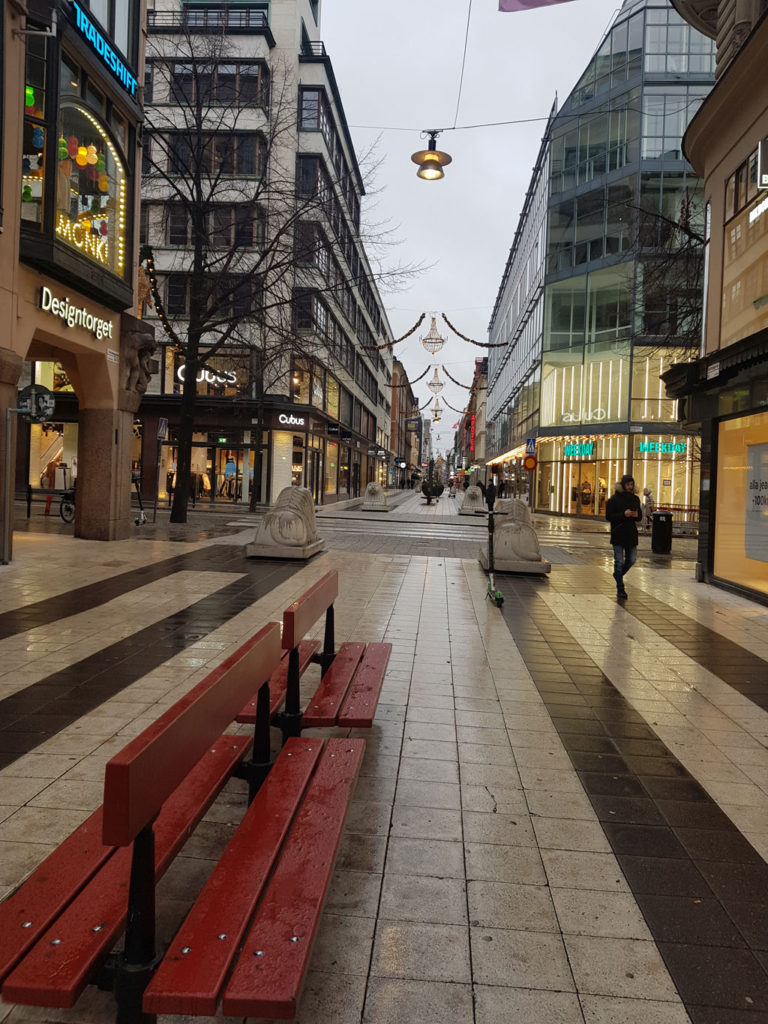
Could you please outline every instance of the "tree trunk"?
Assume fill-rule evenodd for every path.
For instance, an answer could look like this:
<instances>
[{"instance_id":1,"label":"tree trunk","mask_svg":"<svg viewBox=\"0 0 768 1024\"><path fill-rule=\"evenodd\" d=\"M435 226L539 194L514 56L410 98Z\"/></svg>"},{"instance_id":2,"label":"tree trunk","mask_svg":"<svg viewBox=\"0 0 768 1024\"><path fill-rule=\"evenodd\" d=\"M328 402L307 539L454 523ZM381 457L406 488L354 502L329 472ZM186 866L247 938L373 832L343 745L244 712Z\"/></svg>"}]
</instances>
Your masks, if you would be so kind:
<instances>
[{"instance_id":1,"label":"tree trunk","mask_svg":"<svg viewBox=\"0 0 768 1024\"><path fill-rule=\"evenodd\" d=\"M196 398L198 361L188 355L185 368L185 376L182 392L178 438L176 480L170 517L171 523L186 523L191 477L191 454L194 425L194 415Z\"/></svg>"}]
</instances>

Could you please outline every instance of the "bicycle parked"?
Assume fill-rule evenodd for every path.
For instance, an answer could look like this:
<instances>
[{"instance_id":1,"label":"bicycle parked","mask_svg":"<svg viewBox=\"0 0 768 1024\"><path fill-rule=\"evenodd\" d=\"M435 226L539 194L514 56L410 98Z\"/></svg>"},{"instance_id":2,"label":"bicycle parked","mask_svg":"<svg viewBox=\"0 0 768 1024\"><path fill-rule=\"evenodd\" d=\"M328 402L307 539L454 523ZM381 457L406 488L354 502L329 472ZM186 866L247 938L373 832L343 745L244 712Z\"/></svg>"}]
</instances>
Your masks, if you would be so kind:
<instances>
[{"instance_id":1,"label":"bicycle parked","mask_svg":"<svg viewBox=\"0 0 768 1024\"><path fill-rule=\"evenodd\" d=\"M75 493L74 488L64 491L61 497L59 507L59 513L62 519L66 523L72 523L75 515Z\"/></svg>"}]
</instances>

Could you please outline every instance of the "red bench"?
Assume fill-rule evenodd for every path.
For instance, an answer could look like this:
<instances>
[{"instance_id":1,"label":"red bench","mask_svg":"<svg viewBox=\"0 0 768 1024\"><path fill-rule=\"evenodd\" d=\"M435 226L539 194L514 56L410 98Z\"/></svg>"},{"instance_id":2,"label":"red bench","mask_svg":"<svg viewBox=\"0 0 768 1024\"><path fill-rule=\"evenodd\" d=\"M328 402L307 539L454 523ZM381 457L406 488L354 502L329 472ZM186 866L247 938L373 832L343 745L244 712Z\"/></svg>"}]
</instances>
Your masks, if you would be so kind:
<instances>
[{"instance_id":1,"label":"red bench","mask_svg":"<svg viewBox=\"0 0 768 1024\"><path fill-rule=\"evenodd\" d=\"M225 1014L284 1019L293 1017L363 752L363 739L292 739L285 745L164 958L157 955L155 932L155 885L232 774L248 777L261 766L247 759L253 742L247 737L222 734L255 686L265 691L281 660L279 625L271 622L123 749L105 768L104 805L52 853L0 909L0 977L6 1001L49 1007L72 1007L90 982L115 992L118 1024L151 1024L157 1014L214 1014L220 1001ZM109 954L125 927L124 952Z\"/></svg>"},{"instance_id":2,"label":"red bench","mask_svg":"<svg viewBox=\"0 0 768 1024\"><path fill-rule=\"evenodd\" d=\"M281 729L284 743L290 737L301 735L302 729L324 727L371 728L392 647L390 643L345 642L335 651L334 604L339 592L338 571L332 570L324 576L286 610L283 616L282 647L288 656L270 682L270 706L266 708L263 695L248 702L237 717L238 723L255 723L257 734L262 736L268 720ZM319 687L301 710L301 678L307 666L313 662L320 664L323 674ZM325 612L325 619L323 650L318 654L319 642L305 640L306 635Z\"/></svg>"}]
</instances>

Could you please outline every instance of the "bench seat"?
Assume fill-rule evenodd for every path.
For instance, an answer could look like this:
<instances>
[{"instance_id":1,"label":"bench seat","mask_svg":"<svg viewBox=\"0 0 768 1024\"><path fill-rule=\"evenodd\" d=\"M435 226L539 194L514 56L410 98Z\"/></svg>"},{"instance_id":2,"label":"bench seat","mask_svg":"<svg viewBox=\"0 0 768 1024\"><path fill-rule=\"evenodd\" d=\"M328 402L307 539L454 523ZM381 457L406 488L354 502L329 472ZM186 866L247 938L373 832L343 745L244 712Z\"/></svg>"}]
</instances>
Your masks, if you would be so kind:
<instances>
[{"instance_id":1,"label":"bench seat","mask_svg":"<svg viewBox=\"0 0 768 1024\"><path fill-rule=\"evenodd\" d=\"M9 1002L61 1008L72 1007L91 979L93 966L105 957L122 931L125 923L131 863L131 847L107 847L102 866L91 873L91 879L73 891L74 871L68 891L60 884L59 901L67 904L54 912L56 880L52 873L54 867L66 862L64 847L77 848L82 827L51 855L53 862L45 861L37 871L41 879L50 872L52 885L44 887L49 890L47 914L36 907L40 922L47 916L46 926L35 928L35 941L25 943L25 950L20 947L18 959L26 952L23 960L7 977L2 986L2 997ZM191 771L163 806L155 823L155 880L159 879L190 835L251 743L250 737L224 735ZM0 930L6 934L6 910L16 918L17 926L10 934L18 935L18 912L23 907L32 905L33 897L43 890L33 875L11 899L0 905ZM102 812L97 812L87 824L94 824ZM31 895L26 893L31 881Z\"/></svg>"},{"instance_id":2,"label":"bench seat","mask_svg":"<svg viewBox=\"0 0 768 1024\"><path fill-rule=\"evenodd\" d=\"M289 739L173 942L144 995L145 1012L213 1016L223 991L224 1015L289 1019L295 1016L298 997L337 853L344 822L365 748L362 739ZM226 977L239 954L228 981Z\"/></svg>"}]
</instances>

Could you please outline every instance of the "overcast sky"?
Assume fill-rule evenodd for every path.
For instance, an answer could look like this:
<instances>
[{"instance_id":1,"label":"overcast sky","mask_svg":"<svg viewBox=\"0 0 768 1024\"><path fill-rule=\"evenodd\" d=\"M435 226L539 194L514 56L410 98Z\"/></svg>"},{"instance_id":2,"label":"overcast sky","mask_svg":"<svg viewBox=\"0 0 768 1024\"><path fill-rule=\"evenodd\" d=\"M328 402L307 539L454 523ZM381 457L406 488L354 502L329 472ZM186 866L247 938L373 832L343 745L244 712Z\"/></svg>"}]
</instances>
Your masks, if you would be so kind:
<instances>
[{"instance_id":1,"label":"overcast sky","mask_svg":"<svg viewBox=\"0 0 768 1024\"><path fill-rule=\"evenodd\" d=\"M346 116L358 154L380 135L377 207L371 219L389 221L401 243L390 255L394 262L431 264L431 268L398 293L381 292L395 338L409 330L421 312L446 315L461 333L486 343L487 328L548 114L556 95L562 105L596 49L618 5L614 0L580 0L520 13L499 13L497 0L472 0L465 69L457 121L456 107L470 0L322 0L321 34L334 68ZM440 367L444 364L455 379L470 384L475 360L488 352L456 339L438 316L438 326L447 343L439 354L430 357L418 339L429 328L429 318L410 339L393 347L412 380L434 363L446 385L439 398L461 411L468 393L447 380ZM437 146L454 157L443 180L429 183L418 178L410 154L427 146L421 131L532 118L530 123L443 132ZM448 409L432 433L438 450L450 448L458 414ZM413 387L422 404L432 395L426 384L433 371Z\"/></svg>"}]
</instances>

